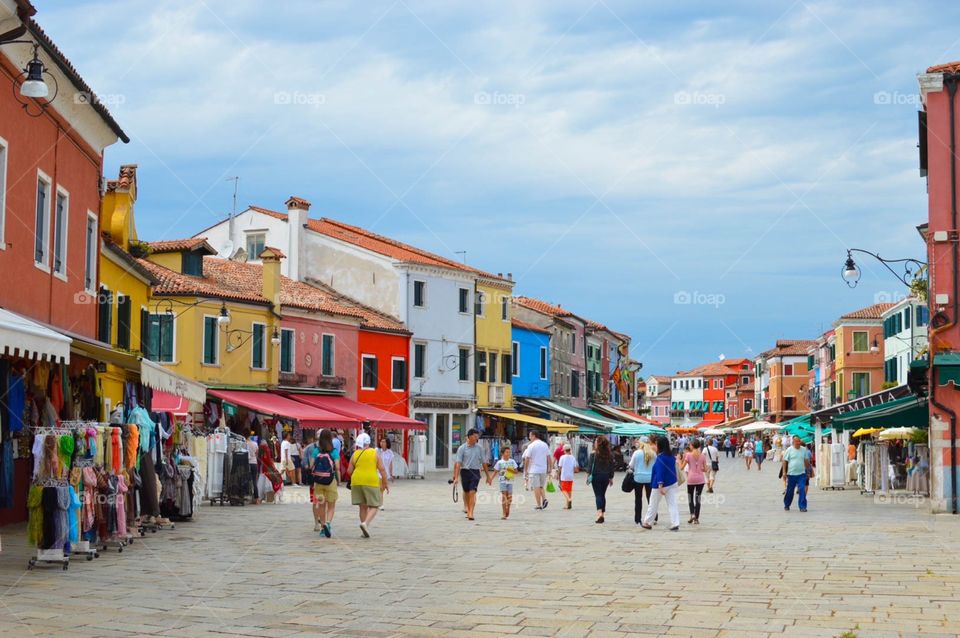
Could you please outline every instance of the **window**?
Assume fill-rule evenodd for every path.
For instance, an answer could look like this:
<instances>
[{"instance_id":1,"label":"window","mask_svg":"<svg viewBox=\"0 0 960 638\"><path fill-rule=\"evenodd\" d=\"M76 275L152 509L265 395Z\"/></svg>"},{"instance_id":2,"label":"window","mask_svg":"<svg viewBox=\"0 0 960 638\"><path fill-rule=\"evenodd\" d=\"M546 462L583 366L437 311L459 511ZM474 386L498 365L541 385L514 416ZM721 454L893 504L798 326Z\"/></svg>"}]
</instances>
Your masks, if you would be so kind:
<instances>
[{"instance_id":1,"label":"window","mask_svg":"<svg viewBox=\"0 0 960 638\"><path fill-rule=\"evenodd\" d=\"M909 307L903 310L903 324L906 329L911 328L911 321L912 313Z\"/></svg>"},{"instance_id":2,"label":"window","mask_svg":"<svg viewBox=\"0 0 960 638\"><path fill-rule=\"evenodd\" d=\"M541 345L540 350L540 380L547 380L547 364L548 360L547 355L547 348Z\"/></svg>"},{"instance_id":3,"label":"window","mask_svg":"<svg viewBox=\"0 0 960 638\"><path fill-rule=\"evenodd\" d=\"M84 287L88 292L92 292L96 283L97 261L97 218L93 213L88 212L85 236L86 238L84 272ZM2 219L2 213L0 213L0 219Z\"/></svg>"},{"instance_id":4,"label":"window","mask_svg":"<svg viewBox=\"0 0 960 638\"><path fill-rule=\"evenodd\" d=\"M413 305L416 307L425 307L425 281L413 281L414 294Z\"/></svg>"},{"instance_id":5,"label":"window","mask_svg":"<svg viewBox=\"0 0 960 638\"><path fill-rule=\"evenodd\" d=\"M362 355L361 389L366 390L375 390L378 385L378 378L377 357L374 355Z\"/></svg>"},{"instance_id":6,"label":"window","mask_svg":"<svg viewBox=\"0 0 960 638\"><path fill-rule=\"evenodd\" d=\"M488 374L490 383L497 383L497 366L498 360L497 353L491 352L488 357Z\"/></svg>"},{"instance_id":7,"label":"window","mask_svg":"<svg viewBox=\"0 0 960 638\"><path fill-rule=\"evenodd\" d=\"M218 316L204 316L203 347L203 355L202 362L206 365L219 365L219 341Z\"/></svg>"},{"instance_id":8,"label":"window","mask_svg":"<svg viewBox=\"0 0 960 638\"><path fill-rule=\"evenodd\" d=\"M111 339L112 333L112 313L113 297L111 292L106 288L101 286L97 300L98 308L98 340L108 344L112 343Z\"/></svg>"},{"instance_id":9,"label":"window","mask_svg":"<svg viewBox=\"0 0 960 638\"><path fill-rule=\"evenodd\" d=\"M117 313L118 329L116 346L120 349L129 351L131 342L131 324L132 302L129 296L117 294Z\"/></svg>"},{"instance_id":10,"label":"window","mask_svg":"<svg viewBox=\"0 0 960 638\"><path fill-rule=\"evenodd\" d=\"M783 375L786 376L793 376L793 364L784 364L783 369Z\"/></svg>"},{"instance_id":11,"label":"window","mask_svg":"<svg viewBox=\"0 0 960 638\"><path fill-rule=\"evenodd\" d=\"M49 267L48 261L50 216L50 202L51 182L43 173L38 173L35 218L35 263L45 269Z\"/></svg>"},{"instance_id":12,"label":"window","mask_svg":"<svg viewBox=\"0 0 960 638\"><path fill-rule=\"evenodd\" d=\"M885 382L897 382L898 372L898 362L896 358L892 358L885 361L884 378Z\"/></svg>"},{"instance_id":13,"label":"window","mask_svg":"<svg viewBox=\"0 0 960 638\"><path fill-rule=\"evenodd\" d=\"M501 300L501 317L502 321L509 321L509 299L507 296L503 296Z\"/></svg>"},{"instance_id":14,"label":"window","mask_svg":"<svg viewBox=\"0 0 960 638\"><path fill-rule=\"evenodd\" d=\"M425 378L425 363L427 345L424 343L414 343L414 377L419 378Z\"/></svg>"},{"instance_id":15,"label":"window","mask_svg":"<svg viewBox=\"0 0 960 638\"><path fill-rule=\"evenodd\" d=\"M404 391L407 387L407 363L404 358L394 357L392 360L392 366L391 389L394 391Z\"/></svg>"},{"instance_id":16,"label":"window","mask_svg":"<svg viewBox=\"0 0 960 638\"><path fill-rule=\"evenodd\" d=\"M864 353L869 351L868 336L868 332L864 331L854 331L852 336L853 346L853 352Z\"/></svg>"},{"instance_id":17,"label":"window","mask_svg":"<svg viewBox=\"0 0 960 638\"><path fill-rule=\"evenodd\" d=\"M868 395L870 392L870 374L862 372L854 372L852 375L852 388L855 398L859 398Z\"/></svg>"},{"instance_id":18,"label":"window","mask_svg":"<svg viewBox=\"0 0 960 638\"><path fill-rule=\"evenodd\" d=\"M571 340L570 338L571 344L571 352L575 354L576 352L576 340L575 335L571 335Z\"/></svg>"},{"instance_id":19,"label":"window","mask_svg":"<svg viewBox=\"0 0 960 638\"><path fill-rule=\"evenodd\" d=\"M280 371L283 373L293 373L295 370L295 330L289 329L281 329L280 364Z\"/></svg>"},{"instance_id":20,"label":"window","mask_svg":"<svg viewBox=\"0 0 960 638\"><path fill-rule=\"evenodd\" d=\"M795 397L791 396L784 396L784 411L793 411L795 408Z\"/></svg>"},{"instance_id":21,"label":"window","mask_svg":"<svg viewBox=\"0 0 960 638\"><path fill-rule=\"evenodd\" d=\"M748 412L752 411L753 407L753 400L751 399L744 399L743 404L745 413Z\"/></svg>"},{"instance_id":22,"label":"window","mask_svg":"<svg viewBox=\"0 0 960 638\"><path fill-rule=\"evenodd\" d=\"M143 345L145 357L150 360L162 363L174 363L175 317L171 312L161 314L147 314L147 322L146 339Z\"/></svg>"},{"instance_id":23,"label":"window","mask_svg":"<svg viewBox=\"0 0 960 638\"><path fill-rule=\"evenodd\" d=\"M580 396L580 378L579 371L573 371L571 374L570 384L571 390L571 396L579 398Z\"/></svg>"},{"instance_id":24,"label":"window","mask_svg":"<svg viewBox=\"0 0 960 638\"><path fill-rule=\"evenodd\" d=\"M815 359L814 355L808 355L807 360L807 367L808 371L813 370L815 366Z\"/></svg>"},{"instance_id":25,"label":"window","mask_svg":"<svg viewBox=\"0 0 960 638\"><path fill-rule=\"evenodd\" d=\"M6 141L0 138L0 250L4 250L6 246L4 230L5 226L6 196L7 155L7 151L8 147Z\"/></svg>"},{"instance_id":26,"label":"window","mask_svg":"<svg viewBox=\"0 0 960 638\"><path fill-rule=\"evenodd\" d=\"M459 304L458 308L460 313L469 313L469 290L464 288L458 288L459 298Z\"/></svg>"},{"instance_id":27,"label":"window","mask_svg":"<svg viewBox=\"0 0 960 638\"><path fill-rule=\"evenodd\" d=\"M470 349L461 347L459 350L459 381L469 381L469 366Z\"/></svg>"},{"instance_id":28,"label":"window","mask_svg":"<svg viewBox=\"0 0 960 638\"><path fill-rule=\"evenodd\" d=\"M260 255L265 249L266 233L248 233L246 237L246 246L245 248L248 260L258 260Z\"/></svg>"},{"instance_id":29,"label":"window","mask_svg":"<svg viewBox=\"0 0 960 638\"><path fill-rule=\"evenodd\" d=\"M510 383L512 379L507 379L508 375L512 375L512 355L505 353L501 355L501 374L503 378L502 381L505 383Z\"/></svg>"},{"instance_id":30,"label":"window","mask_svg":"<svg viewBox=\"0 0 960 638\"><path fill-rule=\"evenodd\" d=\"M741 384L746 385L750 384L749 383L749 377L747 376L742 376L741 379Z\"/></svg>"},{"instance_id":31,"label":"window","mask_svg":"<svg viewBox=\"0 0 960 638\"><path fill-rule=\"evenodd\" d=\"M56 198L55 216L53 244L53 272L58 275L65 278L67 270L67 254L68 232L69 223L68 218L68 205L69 197L68 193L60 188L58 188Z\"/></svg>"},{"instance_id":32,"label":"window","mask_svg":"<svg viewBox=\"0 0 960 638\"><path fill-rule=\"evenodd\" d=\"M830 400L831 404L836 403L837 399L837 387L835 381L830 381Z\"/></svg>"},{"instance_id":33,"label":"window","mask_svg":"<svg viewBox=\"0 0 960 638\"><path fill-rule=\"evenodd\" d=\"M475 357L475 364L476 368L475 373L475 377L477 381L483 383L487 381L487 353L482 351L477 351Z\"/></svg>"},{"instance_id":34,"label":"window","mask_svg":"<svg viewBox=\"0 0 960 638\"><path fill-rule=\"evenodd\" d=\"M265 369L266 350L265 335L266 324L258 323L252 323L251 353L251 367L254 369Z\"/></svg>"},{"instance_id":35,"label":"window","mask_svg":"<svg viewBox=\"0 0 960 638\"><path fill-rule=\"evenodd\" d=\"M475 296L474 312L476 316L481 317L485 317L485 309L486 295L481 291L476 291Z\"/></svg>"},{"instance_id":36,"label":"window","mask_svg":"<svg viewBox=\"0 0 960 638\"><path fill-rule=\"evenodd\" d=\"M330 334L322 334L322 340L321 363L321 374L324 376L333 376L335 373L335 342L334 335Z\"/></svg>"},{"instance_id":37,"label":"window","mask_svg":"<svg viewBox=\"0 0 960 638\"><path fill-rule=\"evenodd\" d=\"M926 326L928 324L929 312L928 308L925 306L918 306L916 309L916 319L915 326L918 327Z\"/></svg>"},{"instance_id":38,"label":"window","mask_svg":"<svg viewBox=\"0 0 960 638\"><path fill-rule=\"evenodd\" d=\"M520 354L519 343L515 341L512 344L510 360L510 365L511 375L515 377L520 376L519 359ZM543 352L544 348L541 348L541 352ZM543 374L541 374L541 378L543 378Z\"/></svg>"},{"instance_id":39,"label":"window","mask_svg":"<svg viewBox=\"0 0 960 638\"><path fill-rule=\"evenodd\" d=\"M192 276L203 277L203 254L195 251L186 251L182 253L181 262L181 270L183 274Z\"/></svg>"},{"instance_id":40,"label":"window","mask_svg":"<svg viewBox=\"0 0 960 638\"><path fill-rule=\"evenodd\" d=\"M836 359L836 348L835 344L831 344L829 347L829 361L832 362Z\"/></svg>"}]
</instances>

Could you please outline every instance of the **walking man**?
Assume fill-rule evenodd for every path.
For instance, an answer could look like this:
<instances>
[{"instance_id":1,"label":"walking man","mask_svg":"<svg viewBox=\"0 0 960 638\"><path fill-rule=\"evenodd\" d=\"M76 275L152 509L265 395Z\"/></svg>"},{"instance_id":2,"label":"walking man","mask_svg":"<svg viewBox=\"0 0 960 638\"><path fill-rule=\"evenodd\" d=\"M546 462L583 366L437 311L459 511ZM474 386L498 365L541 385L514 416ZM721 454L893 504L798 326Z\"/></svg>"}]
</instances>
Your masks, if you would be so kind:
<instances>
[{"instance_id":1,"label":"walking man","mask_svg":"<svg viewBox=\"0 0 960 638\"><path fill-rule=\"evenodd\" d=\"M479 432L475 429L470 429L467 434L467 443L459 447L457 451L457 458L453 472L453 481L460 479L462 484L466 518L470 521L474 521L474 511L476 504L476 496L481 477L481 470L485 475L488 471L488 464L484 456L483 448L479 444Z\"/></svg>"},{"instance_id":2,"label":"walking man","mask_svg":"<svg viewBox=\"0 0 960 638\"><path fill-rule=\"evenodd\" d=\"M546 509L548 502L545 496L545 490L547 475L552 469L552 458L550 454L549 447L540 437L538 431L532 430L527 434L530 442L522 456L525 480L529 488L533 489L536 502L536 510Z\"/></svg>"},{"instance_id":3,"label":"walking man","mask_svg":"<svg viewBox=\"0 0 960 638\"><path fill-rule=\"evenodd\" d=\"M800 436L794 436L791 447L784 452L783 465L783 471L785 479L786 491L784 498L784 510L789 511L793 501L795 489L799 491L799 507L801 512L807 512L807 497L806 488L808 471L811 467L807 451L801 444Z\"/></svg>"}]
</instances>

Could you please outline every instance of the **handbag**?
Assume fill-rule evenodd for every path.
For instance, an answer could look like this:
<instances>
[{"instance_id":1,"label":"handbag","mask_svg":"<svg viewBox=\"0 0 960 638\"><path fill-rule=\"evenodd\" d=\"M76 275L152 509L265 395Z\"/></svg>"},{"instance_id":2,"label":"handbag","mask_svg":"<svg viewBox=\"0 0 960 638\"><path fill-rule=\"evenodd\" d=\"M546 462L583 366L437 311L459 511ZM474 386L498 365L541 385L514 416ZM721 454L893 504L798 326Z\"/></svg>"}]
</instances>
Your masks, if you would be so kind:
<instances>
[{"instance_id":1,"label":"handbag","mask_svg":"<svg viewBox=\"0 0 960 638\"><path fill-rule=\"evenodd\" d=\"M621 486L622 492L628 493L636 489L636 483L634 479L634 474L629 471L625 474Z\"/></svg>"},{"instance_id":2,"label":"handbag","mask_svg":"<svg viewBox=\"0 0 960 638\"><path fill-rule=\"evenodd\" d=\"M719 464L719 460L714 460L710 454L708 449L708 454L706 455L710 458L711 464L712 469L714 472L719 471L720 467Z\"/></svg>"},{"instance_id":3,"label":"handbag","mask_svg":"<svg viewBox=\"0 0 960 638\"><path fill-rule=\"evenodd\" d=\"M587 476L586 483L588 485L592 484L594 468L595 468L596 457L594 454L591 465L591 469Z\"/></svg>"}]
</instances>

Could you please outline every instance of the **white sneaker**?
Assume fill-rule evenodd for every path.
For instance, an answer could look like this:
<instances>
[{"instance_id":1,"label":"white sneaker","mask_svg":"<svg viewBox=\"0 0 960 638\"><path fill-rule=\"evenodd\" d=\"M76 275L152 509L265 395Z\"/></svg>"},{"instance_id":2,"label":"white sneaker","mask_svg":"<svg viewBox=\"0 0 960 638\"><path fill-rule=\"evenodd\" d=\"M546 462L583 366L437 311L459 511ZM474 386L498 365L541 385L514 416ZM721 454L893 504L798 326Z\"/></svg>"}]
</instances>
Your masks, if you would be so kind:
<instances>
[{"instance_id":1,"label":"white sneaker","mask_svg":"<svg viewBox=\"0 0 960 638\"><path fill-rule=\"evenodd\" d=\"M317 521L315 521L314 532L319 532L321 529L320 523Z\"/></svg>"},{"instance_id":2,"label":"white sneaker","mask_svg":"<svg viewBox=\"0 0 960 638\"><path fill-rule=\"evenodd\" d=\"M366 523L360 523L359 527L360 527L363 537L368 538L370 537L369 531L367 526Z\"/></svg>"}]
</instances>

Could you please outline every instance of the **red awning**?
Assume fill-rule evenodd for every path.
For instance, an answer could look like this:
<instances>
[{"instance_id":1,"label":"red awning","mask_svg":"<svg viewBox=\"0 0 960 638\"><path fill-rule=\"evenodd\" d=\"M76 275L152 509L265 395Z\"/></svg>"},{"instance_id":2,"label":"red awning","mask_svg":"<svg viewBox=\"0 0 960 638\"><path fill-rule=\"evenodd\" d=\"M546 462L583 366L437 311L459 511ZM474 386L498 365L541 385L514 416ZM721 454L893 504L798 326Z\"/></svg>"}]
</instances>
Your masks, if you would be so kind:
<instances>
[{"instance_id":1,"label":"red awning","mask_svg":"<svg viewBox=\"0 0 960 638\"><path fill-rule=\"evenodd\" d=\"M154 390L152 396L151 408L153 412L160 413L172 413L176 415L185 415L190 413L190 403L188 399L181 397L159 390Z\"/></svg>"},{"instance_id":2,"label":"red awning","mask_svg":"<svg viewBox=\"0 0 960 638\"><path fill-rule=\"evenodd\" d=\"M354 418L365 423L369 423L371 427L382 429L415 430L425 431L427 428L426 424L416 420L389 412L367 404L363 404L341 396L336 396L301 394L289 394L291 399L328 411Z\"/></svg>"},{"instance_id":3,"label":"red awning","mask_svg":"<svg viewBox=\"0 0 960 638\"><path fill-rule=\"evenodd\" d=\"M282 417L297 420L303 428L314 428L335 427L355 429L360 427L359 420L342 414L325 410L315 406L292 400L270 392L219 390L209 390L208 393L229 403L245 407L258 413Z\"/></svg>"}]
</instances>

